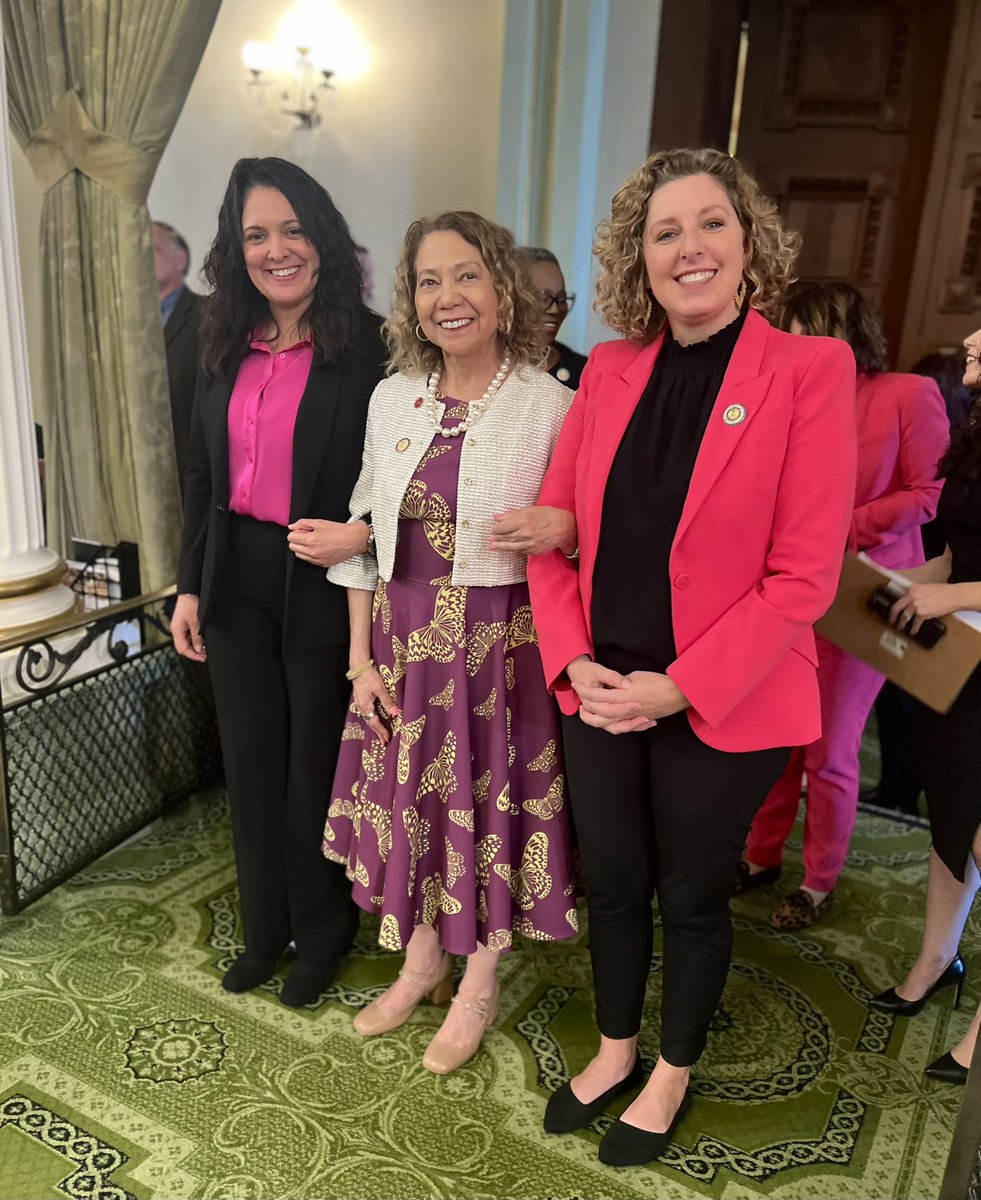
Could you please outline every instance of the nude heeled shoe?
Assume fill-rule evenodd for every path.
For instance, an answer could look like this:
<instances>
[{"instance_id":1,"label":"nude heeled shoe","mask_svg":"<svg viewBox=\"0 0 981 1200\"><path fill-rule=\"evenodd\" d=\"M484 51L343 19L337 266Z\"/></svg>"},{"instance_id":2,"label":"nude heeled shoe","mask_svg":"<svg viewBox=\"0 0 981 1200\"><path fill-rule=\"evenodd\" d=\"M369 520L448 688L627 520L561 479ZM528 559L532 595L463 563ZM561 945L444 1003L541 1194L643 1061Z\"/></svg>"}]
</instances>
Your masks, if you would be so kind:
<instances>
[{"instance_id":1,"label":"nude heeled shoe","mask_svg":"<svg viewBox=\"0 0 981 1200\"><path fill-rule=\"evenodd\" d=\"M459 1005L476 1013L483 1019L478 1032L469 1042L462 1046L454 1045L443 1039L439 1032L431 1041L422 1059L422 1065L431 1072L443 1075L451 1073L460 1068L476 1054L485 1031L496 1019L498 1007L498 996L488 999L464 997L458 994L452 997L451 1003Z\"/></svg>"},{"instance_id":2,"label":"nude heeled shoe","mask_svg":"<svg viewBox=\"0 0 981 1200\"><path fill-rule=\"evenodd\" d=\"M444 1003L453 996L453 968L451 955L445 953L432 974L426 975L403 968L399 973L399 977L405 979L418 988L418 996L407 1005L394 1012L386 1012L379 1008L377 1001L373 1001L357 1013L353 1022L354 1031L365 1037L377 1036L397 1029L404 1024L423 998L428 998L431 1003L436 1005Z\"/></svg>"}]
</instances>

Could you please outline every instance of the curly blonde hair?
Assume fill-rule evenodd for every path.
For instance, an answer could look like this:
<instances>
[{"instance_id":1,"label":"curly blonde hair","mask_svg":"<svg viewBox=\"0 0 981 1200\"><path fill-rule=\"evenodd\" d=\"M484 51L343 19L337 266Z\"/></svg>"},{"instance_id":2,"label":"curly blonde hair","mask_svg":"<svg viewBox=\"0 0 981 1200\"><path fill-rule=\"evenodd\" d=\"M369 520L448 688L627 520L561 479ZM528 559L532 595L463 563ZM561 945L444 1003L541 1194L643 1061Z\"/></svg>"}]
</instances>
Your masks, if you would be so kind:
<instances>
[{"instance_id":1,"label":"curly blonde hair","mask_svg":"<svg viewBox=\"0 0 981 1200\"><path fill-rule=\"evenodd\" d=\"M415 306L416 260L422 240L430 233L453 231L477 250L489 271L497 297L499 322L498 347L501 358L509 356L515 369L528 364L539 366L548 353L540 299L531 284L527 263L518 252L512 233L472 211L450 211L436 217L417 220L408 227L396 273L392 311L383 326L383 335L390 352L389 371L427 375L443 366L442 352L434 343L418 339L416 331L418 318Z\"/></svg>"},{"instance_id":2,"label":"curly blonde hair","mask_svg":"<svg viewBox=\"0 0 981 1200\"><path fill-rule=\"evenodd\" d=\"M594 307L607 324L629 339L644 344L652 342L665 324L665 311L649 290L643 251L643 238L649 199L657 189L667 183L702 174L712 177L724 189L743 229L749 255L744 274L749 288L750 304L771 319L776 315L781 295L793 279L793 268L802 242L798 233L784 231L775 203L761 193L755 180L738 161L723 152L709 148L684 148L657 152L649 157L643 167L632 175L612 200L611 218L599 224L594 250L601 267ZM652 311L647 320L648 300Z\"/></svg>"}]
</instances>

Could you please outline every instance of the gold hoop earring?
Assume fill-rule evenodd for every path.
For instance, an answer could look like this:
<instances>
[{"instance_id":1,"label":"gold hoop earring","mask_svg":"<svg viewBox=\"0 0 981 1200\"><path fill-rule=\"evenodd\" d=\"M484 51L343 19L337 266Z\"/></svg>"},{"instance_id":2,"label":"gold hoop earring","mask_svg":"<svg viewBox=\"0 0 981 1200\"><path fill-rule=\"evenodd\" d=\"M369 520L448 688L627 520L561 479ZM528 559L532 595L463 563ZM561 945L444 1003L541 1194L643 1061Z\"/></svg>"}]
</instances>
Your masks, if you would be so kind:
<instances>
[{"instance_id":1,"label":"gold hoop earring","mask_svg":"<svg viewBox=\"0 0 981 1200\"><path fill-rule=\"evenodd\" d=\"M425 343L429 341L429 340L424 334L422 330L421 323L417 322L415 329L415 335L419 341Z\"/></svg>"},{"instance_id":2,"label":"gold hoop earring","mask_svg":"<svg viewBox=\"0 0 981 1200\"><path fill-rule=\"evenodd\" d=\"M652 312L652 297L648 295L644 318L644 322L645 329L650 323Z\"/></svg>"},{"instance_id":3,"label":"gold hoop earring","mask_svg":"<svg viewBox=\"0 0 981 1200\"><path fill-rule=\"evenodd\" d=\"M739 287L734 297L734 301L737 311L741 311L746 300L748 289L747 281L745 275L742 275Z\"/></svg>"}]
</instances>

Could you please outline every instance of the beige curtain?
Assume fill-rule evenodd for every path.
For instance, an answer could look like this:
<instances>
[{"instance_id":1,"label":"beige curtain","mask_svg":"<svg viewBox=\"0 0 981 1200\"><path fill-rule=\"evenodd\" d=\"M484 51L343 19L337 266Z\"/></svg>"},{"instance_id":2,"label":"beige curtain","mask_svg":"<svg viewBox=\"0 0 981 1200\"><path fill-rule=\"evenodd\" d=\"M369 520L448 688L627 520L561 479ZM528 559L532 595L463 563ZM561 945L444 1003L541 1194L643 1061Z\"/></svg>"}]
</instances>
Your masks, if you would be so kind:
<instances>
[{"instance_id":1,"label":"beige curtain","mask_svg":"<svg viewBox=\"0 0 981 1200\"><path fill-rule=\"evenodd\" d=\"M48 544L64 552L73 533L112 543L125 539L139 543L145 591L174 581L179 533L179 504L162 335L152 256L152 232L145 199L158 163L182 107L221 3L217 0L1 0L11 125L44 193L41 227ZM193 180L188 180L188 203L195 203Z\"/></svg>"}]
</instances>

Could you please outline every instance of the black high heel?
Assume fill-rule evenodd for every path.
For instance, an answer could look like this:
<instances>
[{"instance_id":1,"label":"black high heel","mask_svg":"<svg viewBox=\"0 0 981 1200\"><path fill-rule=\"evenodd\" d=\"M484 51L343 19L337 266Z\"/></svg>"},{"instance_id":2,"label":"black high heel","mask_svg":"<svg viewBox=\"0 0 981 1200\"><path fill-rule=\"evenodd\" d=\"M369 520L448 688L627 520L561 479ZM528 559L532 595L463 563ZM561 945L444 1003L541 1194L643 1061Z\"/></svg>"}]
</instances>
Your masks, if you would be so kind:
<instances>
[{"instance_id":1,"label":"black high heel","mask_svg":"<svg viewBox=\"0 0 981 1200\"><path fill-rule=\"evenodd\" d=\"M908 1000L899 996L894 988L890 988L869 1000L870 1007L900 1016L915 1016L921 1011L928 1000L938 991L951 986L955 988L953 1008L958 1009L966 976L966 966L959 952L946 967L928 991L919 1000Z\"/></svg>"},{"instance_id":2,"label":"black high heel","mask_svg":"<svg viewBox=\"0 0 981 1200\"><path fill-rule=\"evenodd\" d=\"M924 1073L929 1077L938 1081L963 1086L967 1083L969 1068L958 1063L951 1052L947 1052L924 1069Z\"/></svg>"}]
</instances>

